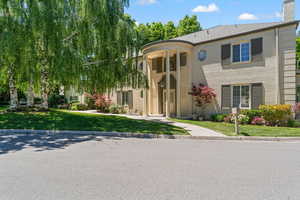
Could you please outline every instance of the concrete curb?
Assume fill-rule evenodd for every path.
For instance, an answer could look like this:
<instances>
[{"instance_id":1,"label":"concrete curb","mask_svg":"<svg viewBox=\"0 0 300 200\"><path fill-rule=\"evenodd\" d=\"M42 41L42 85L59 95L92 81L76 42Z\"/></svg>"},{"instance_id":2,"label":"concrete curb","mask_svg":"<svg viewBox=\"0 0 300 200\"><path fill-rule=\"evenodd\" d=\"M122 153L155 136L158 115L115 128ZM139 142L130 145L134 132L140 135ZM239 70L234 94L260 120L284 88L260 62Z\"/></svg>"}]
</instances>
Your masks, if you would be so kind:
<instances>
[{"instance_id":1,"label":"concrete curb","mask_svg":"<svg viewBox=\"0 0 300 200\"><path fill-rule=\"evenodd\" d=\"M208 136L201 136L179 135L170 135L148 134L141 133L111 132L89 131L81 131L59 130L34 130L12 129L0 129L0 134L11 134L15 133L18 134L68 134L87 135L91 135L107 137L116 137L133 138L156 139L184 139L207 140L211 140L238 141L266 141L281 142L279 141L286 142L291 142L296 141L300 142L300 137L265 137L243 136L228 136L224 137Z\"/></svg>"},{"instance_id":2,"label":"concrete curb","mask_svg":"<svg viewBox=\"0 0 300 200\"><path fill-rule=\"evenodd\" d=\"M181 135L183 136L177 135L170 135L150 134L139 133L119 132L111 132L91 131L80 131L60 130L34 130L24 129L26 130L20 129L0 129L0 134L14 134L12 133L19 134L66 134L87 135L91 135L109 137L115 137L136 138L146 138L153 139L157 138L168 139L178 139L184 137L189 137L191 136L185 135Z\"/></svg>"}]
</instances>

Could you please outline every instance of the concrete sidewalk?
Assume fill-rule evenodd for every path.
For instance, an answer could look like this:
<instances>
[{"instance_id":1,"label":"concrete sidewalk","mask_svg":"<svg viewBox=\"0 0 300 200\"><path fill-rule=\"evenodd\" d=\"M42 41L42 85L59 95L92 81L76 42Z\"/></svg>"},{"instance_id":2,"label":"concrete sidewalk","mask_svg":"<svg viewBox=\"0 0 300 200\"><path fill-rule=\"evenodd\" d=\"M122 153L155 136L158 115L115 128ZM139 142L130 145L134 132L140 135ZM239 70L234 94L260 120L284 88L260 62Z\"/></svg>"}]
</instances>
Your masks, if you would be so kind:
<instances>
[{"instance_id":1,"label":"concrete sidewalk","mask_svg":"<svg viewBox=\"0 0 300 200\"><path fill-rule=\"evenodd\" d=\"M183 128L189 132L191 136L195 136L212 137L227 137L227 136L209 129L194 125L177 122L174 122L169 120L164 117L153 117L148 116L146 117L138 115L117 114L107 114L99 113L95 110L92 110L88 111L73 111L76 112L86 113L95 114L108 115L119 116L128 117L126 118L141 120L146 120L158 122L162 123L166 123L179 127Z\"/></svg>"}]
</instances>

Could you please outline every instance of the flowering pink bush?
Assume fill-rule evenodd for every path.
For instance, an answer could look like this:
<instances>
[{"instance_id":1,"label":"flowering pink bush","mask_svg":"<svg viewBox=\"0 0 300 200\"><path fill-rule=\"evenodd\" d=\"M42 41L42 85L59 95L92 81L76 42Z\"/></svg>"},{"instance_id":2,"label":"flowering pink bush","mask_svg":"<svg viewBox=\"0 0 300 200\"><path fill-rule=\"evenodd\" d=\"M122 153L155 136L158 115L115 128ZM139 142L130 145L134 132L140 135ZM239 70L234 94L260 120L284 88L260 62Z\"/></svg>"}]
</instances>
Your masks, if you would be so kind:
<instances>
[{"instance_id":1,"label":"flowering pink bush","mask_svg":"<svg viewBox=\"0 0 300 200\"><path fill-rule=\"evenodd\" d=\"M201 107L207 104L213 103L212 102L215 97L216 97L216 93L215 93L214 89L210 88L209 87L202 84L200 84L197 86L193 85L192 87L192 91L189 94L195 97L195 101L197 106Z\"/></svg>"},{"instance_id":2,"label":"flowering pink bush","mask_svg":"<svg viewBox=\"0 0 300 200\"><path fill-rule=\"evenodd\" d=\"M300 103L296 103L293 107L292 110L293 108L293 112L298 113L300 112Z\"/></svg>"},{"instance_id":3,"label":"flowering pink bush","mask_svg":"<svg viewBox=\"0 0 300 200\"><path fill-rule=\"evenodd\" d=\"M232 123L232 120L231 122L233 114L231 114L227 115L224 119L224 122L228 123Z\"/></svg>"},{"instance_id":4,"label":"flowering pink bush","mask_svg":"<svg viewBox=\"0 0 300 200\"><path fill-rule=\"evenodd\" d=\"M109 108L112 103L110 99L106 96L102 94L97 94L89 95L91 94L86 94L87 97L93 100L97 110L100 112L109 112Z\"/></svg>"},{"instance_id":5,"label":"flowering pink bush","mask_svg":"<svg viewBox=\"0 0 300 200\"><path fill-rule=\"evenodd\" d=\"M254 117L251 123L253 125L265 125L266 123L263 117Z\"/></svg>"}]
</instances>

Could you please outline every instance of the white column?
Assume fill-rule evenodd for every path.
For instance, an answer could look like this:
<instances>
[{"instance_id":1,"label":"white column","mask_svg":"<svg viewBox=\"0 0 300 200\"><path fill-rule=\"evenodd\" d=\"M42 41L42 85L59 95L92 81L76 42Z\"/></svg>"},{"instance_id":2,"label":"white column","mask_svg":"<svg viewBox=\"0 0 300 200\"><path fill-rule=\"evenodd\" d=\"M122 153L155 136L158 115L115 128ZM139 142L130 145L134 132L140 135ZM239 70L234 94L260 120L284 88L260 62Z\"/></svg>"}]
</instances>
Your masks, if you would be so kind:
<instances>
[{"instance_id":1,"label":"white column","mask_svg":"<svg viewBox=\"0 0 300 200\"><path fill-rule=\"evenodd\" d=\"M166 97L166 116L167 118L170 117L170 54L169 56L170 52L168 51L166 51L166 88L167 92Z\"/></svg>"},{"instance_id":2,"label":"white column","mask_svg":"<svg viewBox=\"0 0 300 200\"><path fill-rule=\"evenodd\" d=\"M144 88L143 91L143 116L147 116L148 115L147 108L147 88ZM147 61L145 56L143 59L143 71L146 76L147 76Z\"/></svg>"},{"instance_id":3,"label":"white column","mask_svg":"<svg viewBox=\"0 0 300 200\"><path fill-rule=\"evenodd\" d=\"M148 109L147 111L147 115L150 115L151 111L152 104L151 99L152 88L151 73L151 67L149 63L148 64L148 60L146 60L147 72L148 83L149 87L147 95L147 100L148 104L147 109Z\"/></svg>"},{"instance_id":4,"label":"white column","mask_svg":"<svg viewBox=\"0 0 300 200\"><path fill-rule=\"evenodd\" d=\"M176 86L176 94L177 110L177 118L181 118L181 74L180 57L180 51L177 49L176 55L177 53L176 59L177 57L176 64L176 74L177 78L175 79L177 79Z\"/></svg>"}]
</instances>

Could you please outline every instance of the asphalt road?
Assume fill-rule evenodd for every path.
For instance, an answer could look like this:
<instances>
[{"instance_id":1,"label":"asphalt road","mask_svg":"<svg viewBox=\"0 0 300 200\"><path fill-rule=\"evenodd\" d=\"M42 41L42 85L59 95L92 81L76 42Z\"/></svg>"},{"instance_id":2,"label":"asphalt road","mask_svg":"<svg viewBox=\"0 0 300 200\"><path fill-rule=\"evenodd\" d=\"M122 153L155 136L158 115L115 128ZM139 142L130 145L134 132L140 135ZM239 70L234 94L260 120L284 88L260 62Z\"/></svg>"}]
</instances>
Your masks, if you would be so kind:
<instances>
[{"instance_id":1,"label":"asphalt road","mask_svg":"<svg viewBox=\"0 0 300 200\"><path fill-rule=\"evenodd\" d=\"M264 142L211 141L189 140L102 138L91 136L68 136L64 135L56 136L9 135L0 137L0 200L111 200L237 200L300 200L300 143Z\"/></svg>"}]
</instances>

